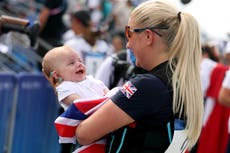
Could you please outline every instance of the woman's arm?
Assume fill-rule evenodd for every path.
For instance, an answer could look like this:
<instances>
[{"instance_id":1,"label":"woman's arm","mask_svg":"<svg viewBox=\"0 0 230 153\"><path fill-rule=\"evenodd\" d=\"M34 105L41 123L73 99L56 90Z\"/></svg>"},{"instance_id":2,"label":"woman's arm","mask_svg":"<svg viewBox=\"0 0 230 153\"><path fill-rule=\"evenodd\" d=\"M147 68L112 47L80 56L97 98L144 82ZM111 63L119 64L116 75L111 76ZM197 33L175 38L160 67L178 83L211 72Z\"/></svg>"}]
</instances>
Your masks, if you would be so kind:
<instances>
[{"instance_id":1,"label":"woman's arm","mask_svg":"<svg viewBox=\"0 0 230 153\"><path fill-rule=\"evenodd\" d=\"M44 7L41 11L39 17L40 27L40 31L42 31L44 27L45 26L50 14L50 9L46 7Z\"/></svg>"},{"instance_id":2,"label":"woman's arm","mask_svg":"<svg viewBox=\"0 0 230 153\"><path fill-rule=\"evenodd\" d=\"M107 102L99 109L85 120L82 122L80 124L76 130L76 135L77 139L80 144L85 145L89 144L101 138L107 134L133 122L134 122L134 120L110 100Z\"/></svg>"}]
</instances>

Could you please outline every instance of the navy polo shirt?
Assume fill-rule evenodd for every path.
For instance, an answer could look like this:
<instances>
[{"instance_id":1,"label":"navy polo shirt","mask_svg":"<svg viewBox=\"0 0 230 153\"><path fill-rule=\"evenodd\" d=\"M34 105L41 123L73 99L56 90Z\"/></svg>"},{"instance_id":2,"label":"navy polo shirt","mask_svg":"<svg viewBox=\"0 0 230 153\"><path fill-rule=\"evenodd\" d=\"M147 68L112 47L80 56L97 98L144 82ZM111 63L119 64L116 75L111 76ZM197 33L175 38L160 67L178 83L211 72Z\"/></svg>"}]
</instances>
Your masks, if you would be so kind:
<instances>
[{"instance_id":1,"label":"navy polo shirt","mask_svg":"<svg viewBox=\"0 0 230 153\"><path fill-rule=\"evenodd\" d=\"M124 111L138 123L142 123L143 126L148 126L153 127L164 124L168 123L172 114L172 101L171 96L172 92L170 92L168 86L165 85L164 82L157 77L151 74L140 74L142 75L138 75L134 78L124 84L121 90L115 95L111 98L114 103L120 108Z\"/></svg>"}]
</instances>

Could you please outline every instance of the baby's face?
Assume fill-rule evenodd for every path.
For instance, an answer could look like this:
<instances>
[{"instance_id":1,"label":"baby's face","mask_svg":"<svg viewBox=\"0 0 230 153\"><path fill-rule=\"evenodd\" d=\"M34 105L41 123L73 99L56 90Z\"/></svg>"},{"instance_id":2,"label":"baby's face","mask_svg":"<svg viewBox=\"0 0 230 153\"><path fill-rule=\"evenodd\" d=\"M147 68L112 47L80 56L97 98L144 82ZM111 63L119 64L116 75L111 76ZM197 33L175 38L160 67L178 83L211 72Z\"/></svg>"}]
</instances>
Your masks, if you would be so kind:
<instances>
[{"instance_id":1,"label":"baby's face","mask_svg":"<svg viewBox=\"0 0 230 153\"><path fill-rule=\"evenodd\" d=\"M62 60L60 62L59 72L63 80L68 81L79 82L84 80L86 76L86 69L84 64L83 63L82 59L74 52L69 52L67 53L62 55Z\"/></svg>"}]
</instances>

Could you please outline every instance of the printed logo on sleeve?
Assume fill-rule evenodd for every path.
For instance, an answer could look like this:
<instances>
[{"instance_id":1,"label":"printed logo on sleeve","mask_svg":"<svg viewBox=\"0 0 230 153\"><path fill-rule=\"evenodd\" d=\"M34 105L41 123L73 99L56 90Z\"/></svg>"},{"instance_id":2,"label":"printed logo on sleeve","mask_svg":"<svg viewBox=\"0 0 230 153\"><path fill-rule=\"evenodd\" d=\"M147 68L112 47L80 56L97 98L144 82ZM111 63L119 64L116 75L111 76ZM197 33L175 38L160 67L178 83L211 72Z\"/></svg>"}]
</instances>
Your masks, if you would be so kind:
<instances>
[{"instance_id":1,"label":"printed logo on sleeve","mask_svg":"<svg viewBox=\"0 0 230 153\"><path fill-rule=\"evenodd\" d=\"M137 88L129 81L127 82L123 85L121 90L124 95L129 99L130 99L133 94L137 91Z\"/></svg>"}]
</instances>

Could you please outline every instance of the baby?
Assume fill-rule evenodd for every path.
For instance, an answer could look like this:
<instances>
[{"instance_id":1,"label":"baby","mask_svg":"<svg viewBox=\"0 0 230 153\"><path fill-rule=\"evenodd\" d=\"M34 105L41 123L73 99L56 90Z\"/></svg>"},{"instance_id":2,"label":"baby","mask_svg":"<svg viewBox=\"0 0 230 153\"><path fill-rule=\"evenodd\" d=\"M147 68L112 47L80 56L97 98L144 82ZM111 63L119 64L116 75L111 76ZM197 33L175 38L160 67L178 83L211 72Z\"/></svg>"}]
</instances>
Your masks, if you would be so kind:
<instances>
[{"instance_id":1,"label":"baby","mask_svg":"<svg viewBox=\"0 0 230 153\"><path fill-rule=\"evenodd\" d=\"M108 88L104 84L102 81L94 79L92 76L86 76L86 68L78 54L69 47L65 46L60 46L62 47L57 47L47 52L43 59L42 65L43 69L42 70L45 76L55 90L58 97L58 100L62 107L66 110L69 105L76 99L91 98L95 98L104 96L108 92Z\"/></svg>"},{"instance_id":2,"label":"baby","mask_svg":"<svg viewBox=\"0 0 230 153\"><path fill-rule=\"evenodd\" d=\"M59 143L76 143L75 132L74 132L78 125L80 121L86 118L96 110L94 109L90 109L105 101L109 97L105 94L109 91L102 81L96 79L91 76L87 75L85 66L82 61L78 54L69 47L65 46L60 46L62 47L57 47L47 52L43 59L42 64L43 69L42 70L46 78L54 89L57 95L60 105L64 108L65 112L59 117L55 120L55 124L59 137ZM91 152L100 153L105 152L104 149L105 140L103 139L87 146L82 146L78 148L75 152L81 153L81 151L86 152ZM73 109L75 111L74 115L69 115ZM89 111L85 112L86 109L89 109Z\"/></svg>"}]
</instances>

